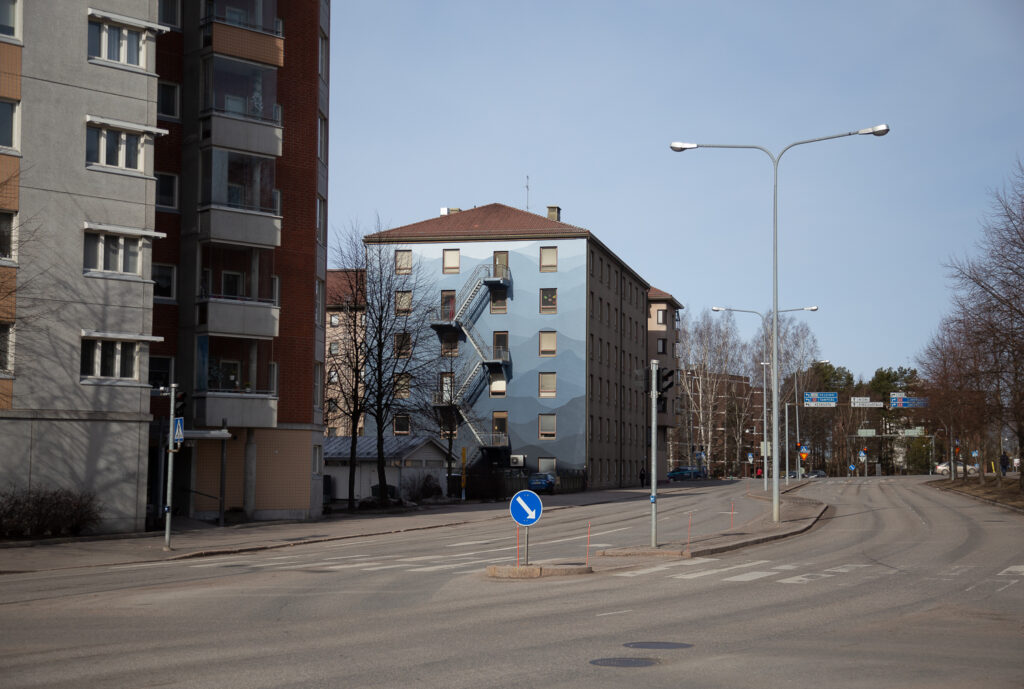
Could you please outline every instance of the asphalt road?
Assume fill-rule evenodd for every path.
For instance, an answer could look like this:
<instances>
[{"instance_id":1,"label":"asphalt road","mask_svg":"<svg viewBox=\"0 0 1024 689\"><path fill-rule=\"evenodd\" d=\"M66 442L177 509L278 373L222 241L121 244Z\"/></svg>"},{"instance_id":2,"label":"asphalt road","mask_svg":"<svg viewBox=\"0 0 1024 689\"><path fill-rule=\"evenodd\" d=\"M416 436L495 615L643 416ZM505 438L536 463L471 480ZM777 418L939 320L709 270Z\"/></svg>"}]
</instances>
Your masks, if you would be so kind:
<instances>
[{"instance_id":1,"label":"asphalt road","mask_svg":"<svg viewBox=\"0 0 1024 689\"><path fill-rule=\"evenodd\" d=\"M593 575L529 580L488 579L483 572L488 564L514 564L517 552L515 524L505 519L217 557L11 574L0 577L0 687L446 687L983 687L1024 687L1024 515L923 486L920 478L824 479L806 484L799 493L833 505L813 529L799 536L706 558L604 558ZM638 500L547 511L530 532L530 562L595 560L595 549L649 544L650 504ZM694 487L664 492L659 501L659 541L678 541L756 517L765 508L733 486Z\"/></svg>"}]
</instances>

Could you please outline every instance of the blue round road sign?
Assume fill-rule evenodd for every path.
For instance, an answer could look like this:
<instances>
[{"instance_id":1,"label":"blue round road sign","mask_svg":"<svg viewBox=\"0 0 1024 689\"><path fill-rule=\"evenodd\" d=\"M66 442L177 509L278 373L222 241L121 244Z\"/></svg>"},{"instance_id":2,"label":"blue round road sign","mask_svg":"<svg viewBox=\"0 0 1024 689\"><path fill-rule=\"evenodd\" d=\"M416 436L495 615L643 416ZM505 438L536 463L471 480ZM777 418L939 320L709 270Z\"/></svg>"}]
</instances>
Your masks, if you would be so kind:
<instances>
[{"instance_id":1,"label":"blue round road sign","mask_svg":"<svg viewBox=\"0 0 1024 689\"><path fill-rule=\"evenodd\" d=\"M509 512L512 517L517 524L527 527L537 522L541 517L543 507L541 499L536 493L530 490L521 490L514 495L510 502Z\"/></svg>"}]
</instances>

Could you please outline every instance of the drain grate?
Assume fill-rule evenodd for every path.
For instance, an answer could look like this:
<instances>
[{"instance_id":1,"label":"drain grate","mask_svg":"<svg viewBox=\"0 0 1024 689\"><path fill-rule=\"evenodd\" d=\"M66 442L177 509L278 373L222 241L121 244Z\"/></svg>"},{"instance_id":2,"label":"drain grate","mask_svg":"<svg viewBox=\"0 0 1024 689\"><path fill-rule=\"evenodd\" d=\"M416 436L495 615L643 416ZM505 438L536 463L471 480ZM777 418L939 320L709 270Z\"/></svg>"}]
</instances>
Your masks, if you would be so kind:
<instances>
[{"instance_id":1,"label":"drain grate","mask_svg":"<svg viewBox=\"0 0 1024 689\"><path fill-rule=\"evenodd\" d=\"M693 644L674 642L667 642L650 641L646 642L630 642L623 645L628 648L645 649L653 649L662 650L675 649L692 648Z\"/></svg>"},{"instance_id":2,"label":"drain grate","mask_svg":"<svg viewBox=\"0 0 1024 689\"><path fill-rule=\"evenodd\" d=\"M659 660L651 658L632 658L620 657L618 658L606 658L591 660L589 664L605 667L647 667L659 664Z\"/></svg>"}]
</instances>

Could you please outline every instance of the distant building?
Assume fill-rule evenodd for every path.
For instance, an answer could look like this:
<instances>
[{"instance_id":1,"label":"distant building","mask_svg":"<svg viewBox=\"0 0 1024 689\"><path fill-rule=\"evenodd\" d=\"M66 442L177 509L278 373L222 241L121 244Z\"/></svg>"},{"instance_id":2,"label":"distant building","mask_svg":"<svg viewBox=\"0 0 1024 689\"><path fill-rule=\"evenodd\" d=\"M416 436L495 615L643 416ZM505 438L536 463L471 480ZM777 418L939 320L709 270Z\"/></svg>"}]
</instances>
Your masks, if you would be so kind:
<instances>
[{"instance_id":1,"label":"distant building","mask_svg":"<svg viewBox=\"0 0 1024 689\"><path fill-rule=\"evenodd\" d=\"M671 385L657 400L657 436L658 472L660 477L664 477L666 471L679 463L676 451L674 430L677 426L677 417L680 395L678 352L679 332L679 314L684 308L672 295L652 286L648 291L648 317L647 321L648 341L648 361L658 359L660 386Z\"/></svg>"},{"instance_id":2,"label":"distant building","mask_svg":"<svg viewBox=\"0 0 1024 689\"><path fill-rule=\"evenodd\" d=\"M417 264L435 283L437 309L433 319L439 346L447 347L463 361L458 374L443 374L433 385L439 404L451 404L467 422L458 431L457 448L466 447L471 462L501 470L510 466L510 455L525 455L524 471L550 471L561 476L565 485L596 487L637 485L640 468L646 465L646 403L642 376L647 350L647 283L588 230L562 222L560 208L551 205L546 218L497 203L467 210L443 208L439 217L366 236L366 243L394 245L396 267Z\"/></svg>"}]
</instances>

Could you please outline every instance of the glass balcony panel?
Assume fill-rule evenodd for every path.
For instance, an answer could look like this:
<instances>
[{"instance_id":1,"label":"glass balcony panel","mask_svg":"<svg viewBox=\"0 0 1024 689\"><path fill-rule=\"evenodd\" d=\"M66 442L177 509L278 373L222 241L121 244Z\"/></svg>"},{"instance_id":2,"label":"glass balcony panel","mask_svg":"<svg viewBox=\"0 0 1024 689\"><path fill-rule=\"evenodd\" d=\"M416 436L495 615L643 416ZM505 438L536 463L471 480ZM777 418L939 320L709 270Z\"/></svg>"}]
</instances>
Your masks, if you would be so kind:
<instances>
[{"instance_id":1,"label":"glass balcony panel","mask_svg":"<svg viewBox=\"0 0 1024 689\"><path fill-rule=\"evenodd\" d=\"M277 0L207 0L206 7L206 18L242 27L270 33L279 33L277 17Z\"/></svg>"},{"instance_id":2,"label":"glass balcony panel","mask_svg":"<svg viewBox=\"0 0 1024 689\"><path fill-rule=\"evenodd\" d=\"M279 197L275 189L275 159L267 158L214 148L203 150L202 157L203 186L201 200L202 205L217 205L278 215Z\"/></svg>"},{"instance_id":3,"label":"glass balcony panel","mask_svg":"<svg viewBox=\"0 0 1024 689\"><path fill-rule=\"evenodd\" d=\"M213 56L204 63L204 82L203 109L273 122L280 125L280 109L277 105L277 68L228 58L223 56Z\"/></svg>"}]
</instances>

